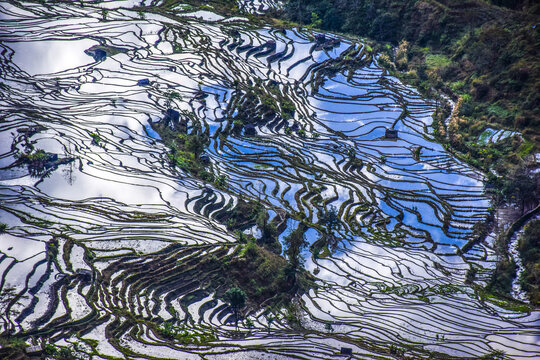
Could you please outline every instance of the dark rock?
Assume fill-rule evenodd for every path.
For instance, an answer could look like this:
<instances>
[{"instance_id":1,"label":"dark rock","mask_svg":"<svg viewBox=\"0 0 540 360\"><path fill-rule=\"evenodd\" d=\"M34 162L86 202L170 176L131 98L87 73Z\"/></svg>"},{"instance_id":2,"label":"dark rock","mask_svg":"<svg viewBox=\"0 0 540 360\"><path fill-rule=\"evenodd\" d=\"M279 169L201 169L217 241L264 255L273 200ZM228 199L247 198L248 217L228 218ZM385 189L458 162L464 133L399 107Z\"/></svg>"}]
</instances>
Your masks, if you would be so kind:
<instances>
[{"instance_id":1,"label":"dark rock","mask_svg":"<svg viewBox=\"0 0 540 360\"><path fill-rule=\"evenodd\" d=\"M340 354L343 355L352 355L352 348L341 347L341 349Z\"/></svg>"},{"instance_id":2,"label":"dark rock","mask_svg":"<svg viewBox=\"0 0 540 360\"><path fill-rule=\"evenodd\" d=\"M168 125L174 128L179 122L180 117L180 113L177 111L173 109L169 108L165 113L165 115L162 121L167 125Z\"/></svg>"},{"instance_id":3,"label":"dark rock","mask_svg":"<svg viewBox=\"0 0 540 360\"><path fill-rule=\"evenodd\" d=\"M150 80L145 78L146 79L141 79L137 81L137 85L140 86L146 86L150 85Z\"/></svg>"},{"instance_id":4,"label":"dark rock","mask_svg":"<svg viewBox=\"0 0 540 360\"><path fill-rule=\"evenodd\" d=\"M87 269L78 269L76 272L76 273L81 280L81 281L86 282L88 282L92 280L93 275L92 271L91 271Z\"/></svg>"},{"instance_id":5,"label":"dark rock","mask_svg":"<svg viewBox=\"0 0 540 360\"><path fill-rule=\"evenodd\" d=\"M274 40L268 40L265 44L266 47L270 49L275 50L276 48L276 41Z\"/></svg>"},{"instance_id":6,"label":"dark rock","mask_svg":"<svg viewBox=\"0 0 540 360\"><path fill-rule=\"evenodd\" d=\"M398 130L392 129L386 129L385 134L385 138L388 139L398 139Z\"/></svg>"},{"instance_id":7,"label":"dark rock","mask_svg":"<svg viewBox=\"0 0 540 360\"><path fill-rule=\"evenodd\" d=\"M183 132L187 132L188 125L188 121L185 117L181 117L179 112L173 109L169 108L165 113L165 115L162 120L165 125L176 131Z\"/></svg>"},{"instance_id":8,"label":"dark rock","mask_svg":"<svg viewBox=\"0 0 540 360\"><path fill-rule=\"evenodd\" d=\"M296 121L294 121L292 127L291 125L291 130L294 131L298 131L300 128L300 124Z\"/></svg>"},{"instance_id":9,"label":"dark rock","mask_svg":"<svg viewBox=\"0 0 540 360\"><path fill-rule=\"evenodd\" d=\"M340 44L340 40L337 38L332 38L329 42L329 44L333 47L339 46Z\"/></svg>"},{"instance_id":10,"label":"dark rock","mask_svg":"<svg viewBox=\"0 0 540 360\"><path fill-rule=\"evenodd\" d=\"M85 53L90 56L94 58L95 61L102 61L106 59L107 55L106 51L103 50L98 48L92 48L85 50Z\"/></svg>"},{"instance_id":11,"label":"dark rock","mask_svg":"<svg viewBox=\"0 0 540 360\"><path fill-rule=\"evenodd\" d=\"M323 34L316 34L315 36L316 44L315 50L319 50L323 49L328 50L332 49L332 48L340 45L340 40L337 38L331 38L327 37Z\"/></svg>"},{"instance_id":12,"label":"dark rock","mask_svg":"<svg viewBox=\"0 0 540 360\"><path fill-rule=\"evenodd\" d=\"M210 162L210 159L209 155L205 154L202 154L199 159L200 159L201 162L206 164Z\"/></svg>"},{"instance_id":13,"label":"dark rock","mask_svg":"<svg viewBox=\"0 0 540 360\"><path fill-rule=\"evenodd\" d=\"M245 135L255 135L256 133L256 128L254 124L246 124L244 128L245 128Z\"/></svg>"},{"instance_id":14,"label":"dark rock","mask_svg":"<svg viewBox=\"0 0 540 360\"><path fill-rule=\"evenodd\" d=\"M106 59L107 54L104 50L98 49L96 49L93 56L96 61L102 61Z\"/></svg>"},{"instance_id":15,"label":"dark rock","mask_svg":"<svg viewBox=\"0 0 540 360\"><path fill-rule=\"evenodd\" d=\"M314 36L317 43L322 43L326 42L326 36L323 34L315 34L315 36Z\"/></svg>"},{"instance_id":16,"label":"dark rock","mask_svg":"<svg viewBox=\"0 0 540 360\"><path fill-rule=\"evenodd\" d=\"M87 269L77 269L76 273L80 275L91 276L92 276L92 271Z\"/></svg>"},{"instance_id":17,"label":"dark rock","mask_svg":"<svg viewBox=\"0 0 540 360\"><path fill-rule=\"evenodd\" d=\"M195 95L194 99L198 101L200 101L206 98L207 97L209 97L207 96L209 95L204 92L200 90L195 94Z\"/></svg>"}]
</instances>

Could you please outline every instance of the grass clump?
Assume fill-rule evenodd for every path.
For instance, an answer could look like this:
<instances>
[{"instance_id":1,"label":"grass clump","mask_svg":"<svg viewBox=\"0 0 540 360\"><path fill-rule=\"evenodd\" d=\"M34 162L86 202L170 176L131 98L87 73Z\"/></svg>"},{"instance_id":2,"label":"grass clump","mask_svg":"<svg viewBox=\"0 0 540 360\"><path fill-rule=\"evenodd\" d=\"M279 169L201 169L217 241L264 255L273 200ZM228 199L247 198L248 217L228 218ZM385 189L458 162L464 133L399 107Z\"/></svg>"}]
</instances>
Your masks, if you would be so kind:
<instances>
[{"instance_id":1,"label":"grass clump","mask_svg":"<svg viewBox=\"0 0 540 360\"><path fill-rule=\"evenodd\" d=\"M167 339L174 340L184 345L193 345L197 346L206 345L213 341L217 340L217 336L215 335L213 331L204 329L188 329L184 327L177 326L170 322L164 322L157 330L160 335Z\"/></svg>"},{"instance_id":2,"label":"grass clump","mask_svg":"<svg viewBox=\"0 0 540 360\"><path fill-rule=\"evenodd\" d=\"M97 132L93 132L89 134L92 139L92 144L98 146L102 143L102 140L100 136Z\"/></svg>"},{"instance_id":3,"label":"grass clump","mask_svg":"<svg viewBox=\"0 0 540 360\"><path fill-rule=\"evenodd\" d=\"M62 346L57 346L49 343L44 345L43 350L44 354L47 355L54 357L55 360L70 360L79 359L79 357L75 355L73 350L71 348Z\"/></svg>"},{"instance_id":4,"label":"grass clump","mask_svg":"<svg viewBox=\"0 0 540 360\"><path fill-rule=\"evenodd\" d=\"M48 158L50 156L43 150L39 149L37 150L27 154L23 154L19 155L19 160L25 163L30 164L44 163Z\"/></svg>"},{"instance_id":5,"label":"grass clump","mask_svg":"<svg viewBox=\"0 0 540 360\"><path fill-rule=\"evenodd\" d=\"M189 134L176 132L171 129L163 123L153 123L152 127L160 136L163 140L165 144L170 150L168 157L172 165L178 167L192 175L208 183L213 183L218 187L226 187L227 179L221 176L215 177L208 169L211 165L201 161L201 156L208 145L210 141L206 135L202 134L196 129Z\"/></svg>"}]
</instances>

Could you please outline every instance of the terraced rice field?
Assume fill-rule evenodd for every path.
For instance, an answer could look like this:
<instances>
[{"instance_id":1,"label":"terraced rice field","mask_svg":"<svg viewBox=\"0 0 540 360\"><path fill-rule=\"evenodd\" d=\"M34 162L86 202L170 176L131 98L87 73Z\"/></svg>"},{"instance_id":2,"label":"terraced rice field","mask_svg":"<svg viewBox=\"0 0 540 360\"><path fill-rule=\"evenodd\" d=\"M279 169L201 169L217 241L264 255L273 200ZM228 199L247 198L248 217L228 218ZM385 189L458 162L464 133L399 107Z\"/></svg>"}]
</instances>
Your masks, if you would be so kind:
<instances>
[{"instance_id":1,"label":"terraced rice field","mask_svg":"<svg viewBox=\"0 0 540 360\"><path fill-rule=\"evenodd\" d=\"M0 4L0 216L8 231L0 235L0 290L14 289L1 314L3 331L32 336L74 349L81 358L176 359L328 359L338 355L342 347L352 348L354 359L429 358L479 358L500 349L514 360L540 357L539 313L505 308L481 297L465 280L469 269L477 269L475 284L484 285L494 267L493 237L472 246L473 227L487 218L490 204L483 190L483 175L451 156L432 136L431 120L436 104L384 72L364 44L327 34L323 42L307 29L255 28L242 17L227 18L211 12L162 7L155 11L156 1L136 1L32 3L11 1ZM273 217L279 217L280 240L296 228L301 220L314 225L332 205L338 210L339 225L329 228L310 226L303 236L311 246L324 235L334 240L324 249L304 249L305 268L317 277L317 287L297 297L290 308L253 309L235 331L233 313L209 285L221 275L207 262L220 260L237 249L238 239L220 221L241 198L261 200ZM168 150L152 127L169 108L178 110L189 131L208 135L209 172L227 179L225 190L208 185L169 163ZM16 160L32 146L64 160L36 172ZM158 330L166 321L183 330L183 339L168 340ZM241 2L247 12L265 11L272 1ZM234 120L254 124L254 134L234 130ZM398 130L398 139L385 138L386 129Z\"/></svg>"}]
</instances>

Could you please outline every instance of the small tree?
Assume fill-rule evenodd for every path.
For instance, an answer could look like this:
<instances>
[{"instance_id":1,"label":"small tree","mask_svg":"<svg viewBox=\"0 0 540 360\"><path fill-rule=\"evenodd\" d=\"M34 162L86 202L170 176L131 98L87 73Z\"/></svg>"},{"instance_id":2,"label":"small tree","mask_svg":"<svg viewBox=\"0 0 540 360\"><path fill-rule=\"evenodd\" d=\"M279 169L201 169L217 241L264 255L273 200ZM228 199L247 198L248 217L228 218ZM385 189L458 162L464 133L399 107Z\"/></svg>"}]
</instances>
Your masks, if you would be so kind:
<instances>
[{"instance_id":1,"label":"small tree","mask_svg":"<svg viewBox=\"0 0 540 360\"><path fill-rule=\"evenodd\" d=\"M194 134L191 134L186 141L185 144L186 149L194 154L197 159L203 151L206 145L206 139L202 136L198 134L192 135Z\"/></svg>"},{"instance_id":2,"label":"small tree","mask_svg":"<svg viewBox=\"0 0 540 360\"><path fill-rule=\"evenodd\" d=\"M332 332L334 331L332 330L334 330L331 322L326 322L325 327L326 330Z\"/></svg>"},{"instance_id":3,"label":"small tree","mask_svg":"<svg viewBox=\"0 0 540 360\"><path fill-rule=\"evenodd\" d=\"M318 14L314 12L312 12L311 15L311 22L310 26L317 28L320 28L322 24L322 19L320 19Z\"/></svg>"},{"instance_id":4,"label":"small tree","mask_svg":"<svg viewBox=\"0 0 540 360\"><path fill-rule=\"evenodd\" d=\"M271 325L274 322L275 318L272 314L268 314L267 316L266 314L267 326L268 332L270 331Z\"/></svg>"},{"instance_id":5,"label":"small tree","mask_svg":"<svg viewBox=\"0 0 540 360\"><path fill-rule=\"evenodd\" d=\"M320 221L322 225L327 227L329 231L330 232L336 228L339 223L339 221L338 212L336 207L332 205L328 209L323 212L320 218Z\"/></svg>"},{"instance_id":6,"label":"small tree","mask_svg":"<svg viewBox=\"0 0 540 360\"><path fill-rule=\"evenodd\" d=\"M245 306L247 296L243 290L237 287L233 287L227 291L224 295L226 302L230 305L233 310L235 314L235 324L238 332L238 313L241 308Z\"/></svg>"},{"instance_id":7,"label":"small tree","mask_svg":"<svg viewBox=\"0 0 540 360\"><path fill-rule=\"evenodd\" d=\"M270 245L273 243L278 242L277 237L277 229L276 225L268 221L268 217L267 213L263 207L259 204L256 210L257 214L256 219L256 223L262 233L261 242Z\"/></svg>"},{"instance_id":8,"label":"small tree","mask_svg":"<svg viewBox=\"0 0 540 360\"><path fill-rule=\"evenodd\" d=\"M295 274L298 269L303 262L303 259L301 253L302 249L307 245L303 235L306 230L306 226L301 222L297 228L284 238L285 243L287 247L285 251L287 255L293 274Z\"/></svg>"}]
</instances>

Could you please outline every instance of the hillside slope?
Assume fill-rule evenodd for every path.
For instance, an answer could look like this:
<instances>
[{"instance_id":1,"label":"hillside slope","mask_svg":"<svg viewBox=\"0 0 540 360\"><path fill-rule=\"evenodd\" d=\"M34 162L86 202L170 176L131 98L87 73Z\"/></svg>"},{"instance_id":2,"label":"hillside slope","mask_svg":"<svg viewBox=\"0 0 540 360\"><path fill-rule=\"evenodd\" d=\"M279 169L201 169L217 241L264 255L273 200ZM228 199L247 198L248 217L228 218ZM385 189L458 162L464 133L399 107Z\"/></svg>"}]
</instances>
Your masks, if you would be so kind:
<instances>
[{"instance_id":1,"label":"hillside slope","mask_svg":"<svg viewBox=\"0 0 540 360\"><path fill-rule=\"evenodd\" d=\"M399 47L394 51L387 49L389 58L408 80L426 92L434 88L456 99L462 97L457 128L450 130L460 136L453 136L453 146L476 160L475 165L486 170L492 166L499 166L499 171L504 174L508 163L518 165L540 146L540 69L537 58L540 41L540 27L536 26L540 18L538 5L532 6L526 1L494 1L503 7L479 0L459 1L442 0L398 1L393 0L371 1L345 1L341 0L309 1L290 0L285 7L286 16L291 20L328 30L349 33L387 42ZM487 156L480 154L477 144L479 136L487 127L513 129L522 133L527 141L523 142L515 140L484 151Z\"/></svg>"}]
</instances>

